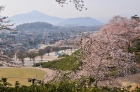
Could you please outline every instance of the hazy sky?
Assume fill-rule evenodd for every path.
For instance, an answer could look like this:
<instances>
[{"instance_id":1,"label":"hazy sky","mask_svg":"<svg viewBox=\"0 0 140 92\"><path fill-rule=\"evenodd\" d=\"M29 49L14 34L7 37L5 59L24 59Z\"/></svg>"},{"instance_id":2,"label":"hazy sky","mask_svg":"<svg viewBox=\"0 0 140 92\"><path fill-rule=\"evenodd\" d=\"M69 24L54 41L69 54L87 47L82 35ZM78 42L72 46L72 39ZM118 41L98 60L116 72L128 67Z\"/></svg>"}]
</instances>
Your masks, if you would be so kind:
<instances>
[{"instance_id":1,"label":"hazy sky","mask_svg":"<svg viewBox=\"0 0 140 92\"><path fill-rule=\"evenodd\" d=\"M5 6L5 10L1 13L1 15L10 16L17 15L15 14L25 13L29 12L33 10L37 10L49 15L58 17L62 18L83 17L90 17L95 18L99 20L103 20L113 17L111 16L120 15L124 15L129 16L137 14L138 16L140 13L140 0L83 0L85 1L85 5L88 9L89 10L84 10L81 12L76 10L74 6L74 4L70 3L66 5L63 6L65 7L61 7L58 3L54 2L57 0L0 0L0 5L4 5Z\"/></svg>"}]
</instances>

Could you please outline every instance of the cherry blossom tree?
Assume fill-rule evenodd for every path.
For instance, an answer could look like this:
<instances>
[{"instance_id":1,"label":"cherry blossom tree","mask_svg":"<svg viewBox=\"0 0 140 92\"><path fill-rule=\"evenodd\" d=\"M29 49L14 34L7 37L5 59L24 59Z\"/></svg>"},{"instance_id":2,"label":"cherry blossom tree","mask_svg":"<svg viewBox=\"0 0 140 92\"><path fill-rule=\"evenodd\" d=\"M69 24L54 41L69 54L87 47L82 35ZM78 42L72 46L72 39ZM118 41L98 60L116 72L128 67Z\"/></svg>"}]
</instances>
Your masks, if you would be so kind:
<instances>
[{"instance_id":1,"label":"cherry blossom tree","mask_svg":"<svg viewBox=\"0 0 140 92\"><path fill-rule=\"evenodd\" d=\"M65 41L64 40L60 40L58 41L53 45L58 46L63 46Z\"/></svg>"},{"instance_id":2,"label":"cherry blossom tree","mask_svg":"<svg viewBox=\"0 0 140 92\"><path fill-rule=\"evenodd\" d=\"M136 43L132 43L134 39L138 37L140 33L139 26L140 28L140 22L138 20L132 19L128 19L123 17L117 16L115 16L107 25L107 26L102 28L102 30L106 30L109 29L108 31L112 32L113 35L118 35L118 39L119 43L118 46L119 46L125 50L129 53L130 52L130 48L134 46L135 46Z\"/></svg>"},{"instance_id":3,"label":"cherry blossom tree","mask_svg":"<svg viewBox=\"0 0 140 92\"><path fill-rule=\"evenodd\" d=\"M135 56L133 53L130 53L129 49L136 44L132 42L134 38L139 36L140 34L140 28L139 21L138 21L131 19L126 18L124 17L116 16L112 18L109 23L108 23L100 29L100 31L95 33L90 36L83 36L83 38L81 40L81 51L83 55L82 62L83 62L82 67L82 71L79 72L79 75L90 77L93 77L95 80L94 84L97 86L99 81L113 79L120 76L125 76L139 72L139 70L135 62L136 61Z\"/></svg>"},{"instance_id":4,"label":"cherry blossom tree","mask_svg":"<svg viewBox=\"0 0 140 92\"><path fill-rule=\"evenodd\" d=\"M57 2L63 7L64 4L68 4L68 2L66 1L73 2L73 4L74 4L76 9L80 11L84 10L83 9L87 10L88 9L84 7L84 0L56 0L56 2Z\"/></svg>"},{"instance_id":5,"label":"cherry blossom tree","mask_svg":"<svg viewBox=\"0 0 140 92\"><path fill-rule=\"evenodd\" d=\"M12 30L11 27L12 25L13 27L13 24L9 24L10 22L11 21L6 19L9 17L0 16L0 30ZM4 7L5 6L0 6L0 14L1 12L2 10L3 12Z\"/></svg>"},{"instance_id":6,"label":"cherry blossom tree","mask_svg":"<svg viewBox=\"0 0 140 92\"><path fill-rule=\"evenodd\" d=\"M3 16L0 15L0 31L2 31L2 30L14 30L11 28L11 26L14 26L12 24L10 24L10 20L7 20L7 17ZM9 59L9 57L8 58L5 58L5 56L4 55L0 55L0 59L2 59L5 58L5 60L4 61L8 61L12 59ZM0 14L4 10L4 6L0 6ZM1 48L0 48L1 49ZM2 50L1 50L2 51ZM1 53L1 52L0 53Z\"/></svg>"}]
</instances>

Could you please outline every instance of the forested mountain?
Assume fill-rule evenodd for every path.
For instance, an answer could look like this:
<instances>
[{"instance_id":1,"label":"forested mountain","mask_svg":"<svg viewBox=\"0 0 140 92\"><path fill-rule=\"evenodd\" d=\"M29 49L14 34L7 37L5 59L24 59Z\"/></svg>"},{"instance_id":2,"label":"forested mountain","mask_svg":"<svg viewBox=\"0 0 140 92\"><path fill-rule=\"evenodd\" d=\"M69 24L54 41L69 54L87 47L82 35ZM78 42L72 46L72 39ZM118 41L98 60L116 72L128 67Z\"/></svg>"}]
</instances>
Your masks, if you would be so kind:
<instances>
[{"instance_id":1,"label":"forested mountain","mask_svg":"<svg viewBox=\"0 0 140 92\"><path fill-rule=\"evenodd\" d=\"M27 23L19 25L15 28L18 30L38 30L51 29L54 27L53 25L45 22L36 22L32 23Z\"/></svg>"}]
</instances>

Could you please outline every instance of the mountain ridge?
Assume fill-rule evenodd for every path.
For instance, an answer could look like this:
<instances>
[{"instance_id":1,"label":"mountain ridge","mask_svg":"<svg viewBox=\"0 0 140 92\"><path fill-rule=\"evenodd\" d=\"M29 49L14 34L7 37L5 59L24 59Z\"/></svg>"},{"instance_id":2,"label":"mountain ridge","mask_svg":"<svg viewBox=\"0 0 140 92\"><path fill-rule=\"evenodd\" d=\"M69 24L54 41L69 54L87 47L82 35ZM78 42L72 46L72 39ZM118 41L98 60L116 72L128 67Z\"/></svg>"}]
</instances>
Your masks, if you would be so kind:
<instances>
[{"instance_id":1,"label":"mountain ridge","mask_svg":"<svg viewBox=\"0 0 140 92\"><path fill-rule=\"evenodd\" d=\"M21 24L25 23L40 22L47 22L53 24L57 23L63 20L63 19L55 17L49 16L48 15L38 11L34 10L33 11L26 13L18 14L9 18L10 20L14 20L12 21L18 24L18 25Z\"/></svg>"},{"instance_id":2,"label":"mountain ridge","mask_svg":"<svg viewBox=\"0 0 140 92\"><path fill-rule=\"evenodd\" d=\"M69 26L67 25L72 26L76 25L74 26L84 26L82 25L89 26L99 26L104 24L102 23L97 20L90 17L78 17L76 18L71 18L64 21L58 24L58 25L63 26ZM74 25L73 25L73 24L74 24Z\"/></svg>"},{"instance_id":3,"label":"mountain ridge","mask_svg":"<svg viewBox=\"0 0 140 92\"><path fill-rule=\"evenodd\" d=\"M90 17L85 17L69 18L59 18L54 16L50 16L46 14L36 10L33 10L33 11L26 13L18 14L9 18L11 20L12 20L13 23L17 23L15 24L17 25L25 23L41 22L45 22L50 23L54 25L63 26L96 26L104 24L99 21Z\"/></svg>"}]
</instances>

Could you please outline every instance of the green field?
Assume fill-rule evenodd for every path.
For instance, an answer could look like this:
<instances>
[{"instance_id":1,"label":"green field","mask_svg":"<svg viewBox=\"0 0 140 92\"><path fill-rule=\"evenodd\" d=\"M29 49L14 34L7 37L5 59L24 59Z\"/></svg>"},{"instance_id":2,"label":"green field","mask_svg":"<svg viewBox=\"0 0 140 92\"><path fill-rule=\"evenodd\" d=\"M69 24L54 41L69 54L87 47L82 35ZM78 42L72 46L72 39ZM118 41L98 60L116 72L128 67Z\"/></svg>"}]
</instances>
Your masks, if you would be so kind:
<instances>
[{"instance_id":1,"label":"green field","mask_svg":"<svg viewBox=\"0 0 140 92\"><path fill-rule=\"evenodd\" d=\"M32 85L30 84L32 83L28 82L28 78L33 78L40 79L41 80L45 78L43 77L47 75L46 74L44 71L38 69L32 68L0 68L0 77L4 77L8 78L8 82L10 82L14 87L15 81L19 81L21 84L22 85L28 85L26 86Z\"/></svg>"}]
</instances>

